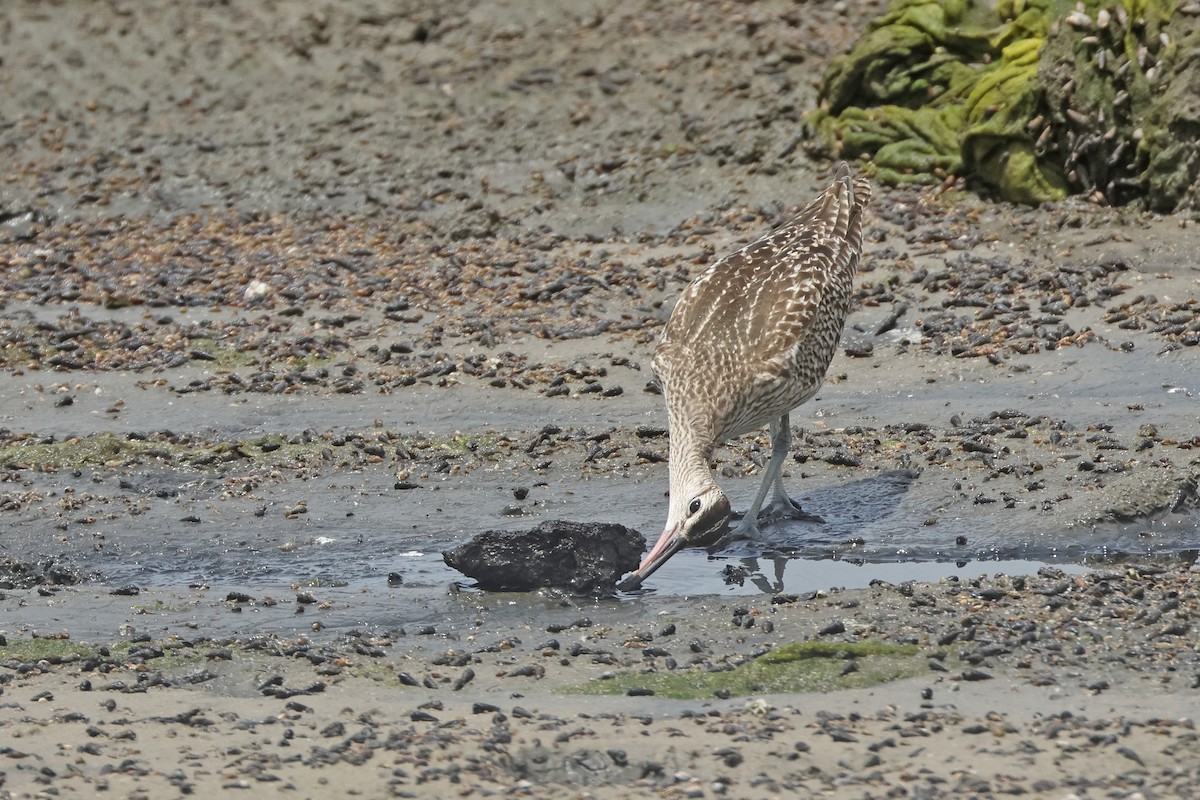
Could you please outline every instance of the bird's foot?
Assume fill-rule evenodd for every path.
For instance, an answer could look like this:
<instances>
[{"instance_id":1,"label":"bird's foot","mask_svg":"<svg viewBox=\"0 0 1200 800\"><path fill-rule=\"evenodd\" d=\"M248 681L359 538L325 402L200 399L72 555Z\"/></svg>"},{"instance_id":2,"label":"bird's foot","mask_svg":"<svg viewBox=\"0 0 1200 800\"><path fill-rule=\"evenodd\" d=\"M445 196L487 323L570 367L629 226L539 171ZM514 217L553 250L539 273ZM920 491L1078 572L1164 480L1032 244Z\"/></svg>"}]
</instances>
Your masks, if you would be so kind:
<instances>
[{"instance_id":1,"label":"bird's foot","mask_svg":"<svg viewBox=\"0 0 1200 800\"><path fill-rule=\"evenodd\" d=\"M764 535L756 520L743 515L738 523L730 527L724 535L714 543L706 547L708 554L714 554L722 550L734 541L742 541L747 540L760 542L764 540Z\"/></svg>"},{"instance_id":2,"label":"bird's foot","mask_svg":"<svg viewBox=\"0 0 1200 800\"><path fill-rule=\"evenodd\" d=\"M804 511L799 503L786 496L781 496L775 498L762 509L758 516L759 521L768 524L784 520L800 521L818 523L826 522L821 516Z\"/></svg>"}]
</instances>

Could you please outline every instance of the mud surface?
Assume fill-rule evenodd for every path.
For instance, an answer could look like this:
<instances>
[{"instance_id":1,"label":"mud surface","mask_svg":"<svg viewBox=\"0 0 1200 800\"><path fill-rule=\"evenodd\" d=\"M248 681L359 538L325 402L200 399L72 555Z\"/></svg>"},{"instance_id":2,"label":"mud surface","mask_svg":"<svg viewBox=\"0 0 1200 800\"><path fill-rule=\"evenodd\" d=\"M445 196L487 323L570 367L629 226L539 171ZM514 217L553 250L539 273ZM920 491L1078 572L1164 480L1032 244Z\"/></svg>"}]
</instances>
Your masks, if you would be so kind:
<instances>
[{"instance_id":1,"label":"mud surface","mask_svg":"<svg viewBox=\"0 0 1200 800\"><path fill-rule=\"evenodd\" d=\"M309 796L333 796L354 753L371 753L381 769L355 773L367 794L443 791L472 758L482 788L555 779L620 785L633 796L772 796L806 773L833 796L882 795L924 766L940 779L919 788L928 797L1001 792L1015 772L1025 790L1087 795L1093 773L1167 795L1196 780L1168 751L1195 712L1173 694L1198 671L1188 648L1197 526L1200 307L1194 221L1068 202L1034 210L993 203L961 191L881 191L873 206L855 308L823 392L799 412L788 486L825 525L775 525L770 547L677 555L641 595L578 605L557 595L454 594L440 552L490 528L524 529L554 518L621 523L654 538L665 515L665 415L648 379L651 346L677 292L713 257L765 231L826 182L826 165L809 160L800 115L812 103L814 78L877 4L845 14L844 4L452 3L388 7L302 2L243 4L11 3L0 16L0 588L5 651L49 634L127 647L186 641L215 677L188 684L189 662L115 712L76 692L102 666L13 655L0 670L0 725L21 739L0 788L17 796L83 779L45 743L47 726L102 743L96 761L120 767L131 745L90 733L71 713L209 737L204 779L166 739L120 775L131 793L187 782L214 791L275 776L300 782L286 754L301 754ZM667 616L741 655L815 634L830 607L847 621L839 637L908 638L930 651L954 628L994 645L995 681L939 680L934 709L921 709L920 685L903 682L846 696L772 698L785 723L730 701L578 700L551 692L559 659L595 670L666 669L666 656L642 656ZM754 492L769 444L759 435L718 450L718 479L743 506ZM644 646L573 656L540 646L565 615ZM795 743L854 705L845 751L811 750L846 773L814 773ZM255 682L300 664L282 686L326 685L318 711L295 710ZM891 762L883 739L904 746L916 718L937 758ZM770 599L878 580L909 590L857 588L830 601L772 604ZM793 624L747 637L730 626L786 607ZM154 655L121 652L125 686L156 672ZM1009 573L996 600L973 599L979 574ZM475 675L426 719L409 718L459 680L472 662ZM1006 632L1024 614L1049 614L1031 642ZM233 735L258 742L261 722L274 745L216 756ZM961 783L981 759L987 749L989 789ZM1036 593L1065 583L1079 595L1062 607ZM946 619L922 628L926 594L939 598ZM376 665L329 675L309 674L339 660ZM418 687L378 679L378 666L417 677ZM322 739L285 752L285 729ZM1015 587L1047 561L1065 572ZM405 755L373 747L395 735L412 745ZM464 665L437 664L447 649L476 655ZM1056 735L1036 738L1059 700ZM197 706L212 726L174 717ZM1025 655L1055 682L1030 679ZM683 669L688 646L663 646ZM503 742L496 724L528 731ZM490 637L468 642L477 617ZM570 629L582 648L596 630ZM676 728L701 743L673 745Z\"/></svg>"}]
</instances>

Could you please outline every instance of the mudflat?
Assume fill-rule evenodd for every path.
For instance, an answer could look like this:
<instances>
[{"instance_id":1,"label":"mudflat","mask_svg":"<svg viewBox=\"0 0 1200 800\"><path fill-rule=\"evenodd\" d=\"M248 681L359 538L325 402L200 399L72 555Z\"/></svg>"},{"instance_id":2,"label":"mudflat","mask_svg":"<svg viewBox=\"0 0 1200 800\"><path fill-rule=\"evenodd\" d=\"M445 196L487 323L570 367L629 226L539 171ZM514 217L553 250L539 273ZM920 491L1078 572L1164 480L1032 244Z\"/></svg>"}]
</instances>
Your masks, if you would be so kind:
<instances>
[{"instance_id":1,"label":"mudflat","mask_svg":"<svg viewBox=\"0 0 1200 800\"><path fill-rule=\"evenodd\" d=\"M825 524L776 526L771 546L678 555L635 597L479 593L441 563L440 552L488 528L526 528L554 518L619 522L654 537L665 516L666 420L648 373L653 342L678 291L713 258L775 226L828 181L828 161L810 155L802 120L824 62L850 43L881 4L442 3L379 7L303 1L283 3L8 3L0 14L0 707L0 797L227 795L248 789L302 796L754 797L1191 796L1198 779L1195 634L1200 310L1194 219L1069 202L1034 209L987 201L958 186L876 189L853 311L823 392L799 412L789 487ZM733 442L716 454L719 481L746 505L767 451L766 435Z\"/></svg>"}]
</instances>

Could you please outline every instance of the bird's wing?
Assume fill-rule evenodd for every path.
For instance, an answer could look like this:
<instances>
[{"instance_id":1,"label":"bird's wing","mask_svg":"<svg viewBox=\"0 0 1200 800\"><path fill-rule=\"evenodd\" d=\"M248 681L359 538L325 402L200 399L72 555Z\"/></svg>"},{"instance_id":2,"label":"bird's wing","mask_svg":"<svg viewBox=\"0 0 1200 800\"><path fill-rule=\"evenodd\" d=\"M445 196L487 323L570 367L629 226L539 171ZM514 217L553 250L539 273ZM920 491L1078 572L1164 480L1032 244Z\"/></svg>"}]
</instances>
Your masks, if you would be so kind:
<instances>
[{"instance_id":1,"label":"bird's wing","mask_svg":"<svg viewBox=\"0 0 1200 800\"><path fill-rule=\"evenodd\" d=\"M662 336L663 345L687 346L699 342L720 347L731 361L749 367L786 361L809 332L823 296L835 281L852 281L855 254L861 245L861 210L871 194L866 180L851 182L847 170L821 195L786 224L714 263L684 290Z\"/></svg>"}]
</instances>

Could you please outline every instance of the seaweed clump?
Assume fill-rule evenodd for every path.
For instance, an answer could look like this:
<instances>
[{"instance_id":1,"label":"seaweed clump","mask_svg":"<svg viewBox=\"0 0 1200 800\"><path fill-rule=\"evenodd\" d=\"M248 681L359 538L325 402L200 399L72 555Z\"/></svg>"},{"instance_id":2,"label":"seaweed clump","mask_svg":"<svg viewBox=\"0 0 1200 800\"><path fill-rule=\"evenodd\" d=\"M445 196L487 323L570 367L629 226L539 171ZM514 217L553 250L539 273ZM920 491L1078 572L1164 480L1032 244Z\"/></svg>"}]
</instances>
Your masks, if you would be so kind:
<instances>
[{"instance_id":1,"label":"seaweed clump","mask_svg":"<svg viewBox=\"0 0 1200 800\"><path fill-rule=\"evenodd\" d=\"M924 0L894 0L886 13L872 21L850 52L833 60L822 79L819 107L807 117L820 143L844 157L870 157L878 178L888 183L938 183L952 176L964 176L1005 200L1033 204L1079 194L1114 205L1137 201L1160 212L1198 207L1197 179L1200 173L1200 5L1154 0L1064 2L1060 0L1001 0L993 5L965 0L937 3Z\"/></svg>"}]
</instances>

